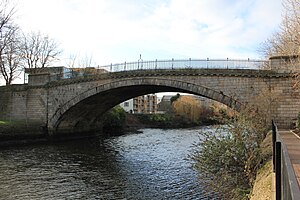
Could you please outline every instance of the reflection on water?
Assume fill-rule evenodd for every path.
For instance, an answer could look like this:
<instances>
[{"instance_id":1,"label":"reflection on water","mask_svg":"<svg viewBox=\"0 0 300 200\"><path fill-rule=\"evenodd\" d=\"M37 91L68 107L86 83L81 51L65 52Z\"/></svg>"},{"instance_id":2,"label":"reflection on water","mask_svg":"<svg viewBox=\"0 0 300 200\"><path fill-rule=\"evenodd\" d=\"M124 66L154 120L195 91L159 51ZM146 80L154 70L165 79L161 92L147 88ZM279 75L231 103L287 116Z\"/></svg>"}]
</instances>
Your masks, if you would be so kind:
<instances>
[{"instance_id":1,"label":"reflection on water","mask_svg":"<svg viewBox=\"0 0 300 200\"><path fill-rule=\"evenodd\" d=\"M197 182L197 174L191 168L191 163L186 159L191 149L191 147L198 139L198 135L196 130L188 129L172 130L150 129L143 129L141 134L129 134L121 136L104 139L93 139L48 145L38 145L34 146L5 149L0 150L0 199L12 200L23 199L136 199L210 199L201 195L201 187Z\"/></svg>"}]
</instances>

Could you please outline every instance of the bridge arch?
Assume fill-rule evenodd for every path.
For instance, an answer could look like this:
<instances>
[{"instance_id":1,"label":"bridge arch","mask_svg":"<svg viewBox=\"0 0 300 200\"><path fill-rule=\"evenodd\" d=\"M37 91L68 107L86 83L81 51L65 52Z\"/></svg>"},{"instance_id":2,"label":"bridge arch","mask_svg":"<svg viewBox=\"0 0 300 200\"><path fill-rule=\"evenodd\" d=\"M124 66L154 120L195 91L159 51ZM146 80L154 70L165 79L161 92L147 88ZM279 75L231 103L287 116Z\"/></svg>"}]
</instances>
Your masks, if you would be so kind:
<instances>
[{"instance_id":1,"label":"bridge arch","mask_svg":"<svg viewBox=\"0 0 300 200\"><path fill-rule=\"evenodd\" d=\"M91 124L101 117L105 112L114 106L124 101L134 97L150 93L165 92L184 92L206 97L224 104L236 110L240 109L241 105L242 104L235 99L225 94L221 91L217 91L199 84L192 83L181 80L158 78L154 79L145 77L138 77L140 78L118 80L104 84L100 84L95 87L91 88L60 105L52 116L49 117L48 126L49 130L56 132L78 131L84 129L83 127L87 127L91 128Z\"/></svg>"}]
</instances>

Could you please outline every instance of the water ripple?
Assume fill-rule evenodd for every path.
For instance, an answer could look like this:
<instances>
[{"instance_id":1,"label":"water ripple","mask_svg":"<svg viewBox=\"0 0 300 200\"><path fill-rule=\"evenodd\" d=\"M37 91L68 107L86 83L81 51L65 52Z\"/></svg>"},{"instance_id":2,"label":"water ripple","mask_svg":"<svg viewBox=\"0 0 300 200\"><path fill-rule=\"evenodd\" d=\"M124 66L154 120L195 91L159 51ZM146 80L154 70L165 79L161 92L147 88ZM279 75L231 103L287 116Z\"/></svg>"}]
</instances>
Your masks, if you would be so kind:
<instances>
[{"instance_id":1,"label":"water ripple","mask_svg":"<svg viewBox=\"0 0 300 200\"><path fill-rule=\"evenodd\" d=\"M69 142L62 144L12 148L0 151L0 199L10 200L77 199L212 199L212 197L202 195L201 190L201 186L197 181L197 174L191 168L190 162L186 159L191 147L198 139L198 135L196 130L187 129L175 130L143 129L141 134L131 134L99 140L94 139L90 140Z\"/></svg>"}]
</instances>

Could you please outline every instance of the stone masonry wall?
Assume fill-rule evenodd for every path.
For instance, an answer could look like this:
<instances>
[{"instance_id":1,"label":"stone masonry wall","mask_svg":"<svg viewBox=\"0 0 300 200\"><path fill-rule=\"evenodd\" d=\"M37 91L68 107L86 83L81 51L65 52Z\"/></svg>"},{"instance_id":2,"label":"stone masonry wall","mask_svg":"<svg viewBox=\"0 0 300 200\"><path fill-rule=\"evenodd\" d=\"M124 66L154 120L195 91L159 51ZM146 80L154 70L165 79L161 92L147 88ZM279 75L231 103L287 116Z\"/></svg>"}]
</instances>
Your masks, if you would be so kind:
<instances>
[{"instance_id":1,"label":"stone masonry wall","mask_svg":"<svg viewBox=\"0 0 300 200\"><path fill-rule=\"evenodd\" d=\"M46 125L46 116L47 112L46 99L46 90L42 88L28 88L24 86L20 85L21 86L14 86L6 89L2 88L0 99L1 104L0 109L2 111L0 114L0 119L7 120L25 120L29 122L38 122L42 124Z\"/></svg>"},{"instance_id":2,"label":"stone masonry wall","mask_svg":"<svg viewBox=\"0 0 300 200\"><path fill-rule=\"evenodd\" d=\"M11 112L10 108L11 102L11 94L12 94L8 88L4 86L3 86L1 87L0 88L0 120L5 120L10 118L10 114Z\"/></svg>"}]
</instances>

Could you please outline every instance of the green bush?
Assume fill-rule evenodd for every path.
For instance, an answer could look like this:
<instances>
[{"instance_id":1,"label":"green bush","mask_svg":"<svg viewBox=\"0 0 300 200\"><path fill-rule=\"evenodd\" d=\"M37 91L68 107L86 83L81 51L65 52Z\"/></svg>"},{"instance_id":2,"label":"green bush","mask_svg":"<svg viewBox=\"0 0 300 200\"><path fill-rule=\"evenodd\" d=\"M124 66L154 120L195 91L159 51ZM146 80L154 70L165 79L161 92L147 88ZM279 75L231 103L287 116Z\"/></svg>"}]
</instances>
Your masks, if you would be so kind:
<instances>
[{"instance_id":1,"label":"green bush","mask_svg":"<svg viewBox=\"0 0 300 200\"><path fill-rule=\"evenodd\" d=\"M154 122L158 122L160 123L170 121L170 117L164 114L153 114L151 115L150 116L150 121Z\"/></svg>"},{"instance_id":2,"label":"green bush","mask_svg":"<svg viewBox=\"0 0 300 200\"><path fill-rule=\"evenodd\" d=\"M180 94L178 92L176 95L171 97L170 102L171 100L171 104L176 101L176 100L180 98Z\"/></svg>"},{"instance_id":3,"label":"green bush","mask_svg":"<svg viewBox=\"0 0 300 200\"><path fill-rule=\"evenodd\" d=\"M194 152L191 155L194 169L199 172L199 179L205 187L204 190L207 192L215 192L225 199L248 199L248 195L255 179L256 173L263 162L260 147L264 134L262 129L257 124L256 120L249 120L250 115L240 114L227 122L225 126L220 126L213 132L205 132L201 133L200 142L196 144Z\"/></svg>"},{"instance_id":4,"label":"green bush","mask_svg":"<svg viewBox=\"0 0 300 200\"><path fill-rule=\"evenodd\" d=\"M126 113L122 107L118 105L119 106L116 106L106 113L103 118L103 127L105 128L114 129L118 129L122 128L125 124L126 120Z\"/></svg>"}]
</instances>

